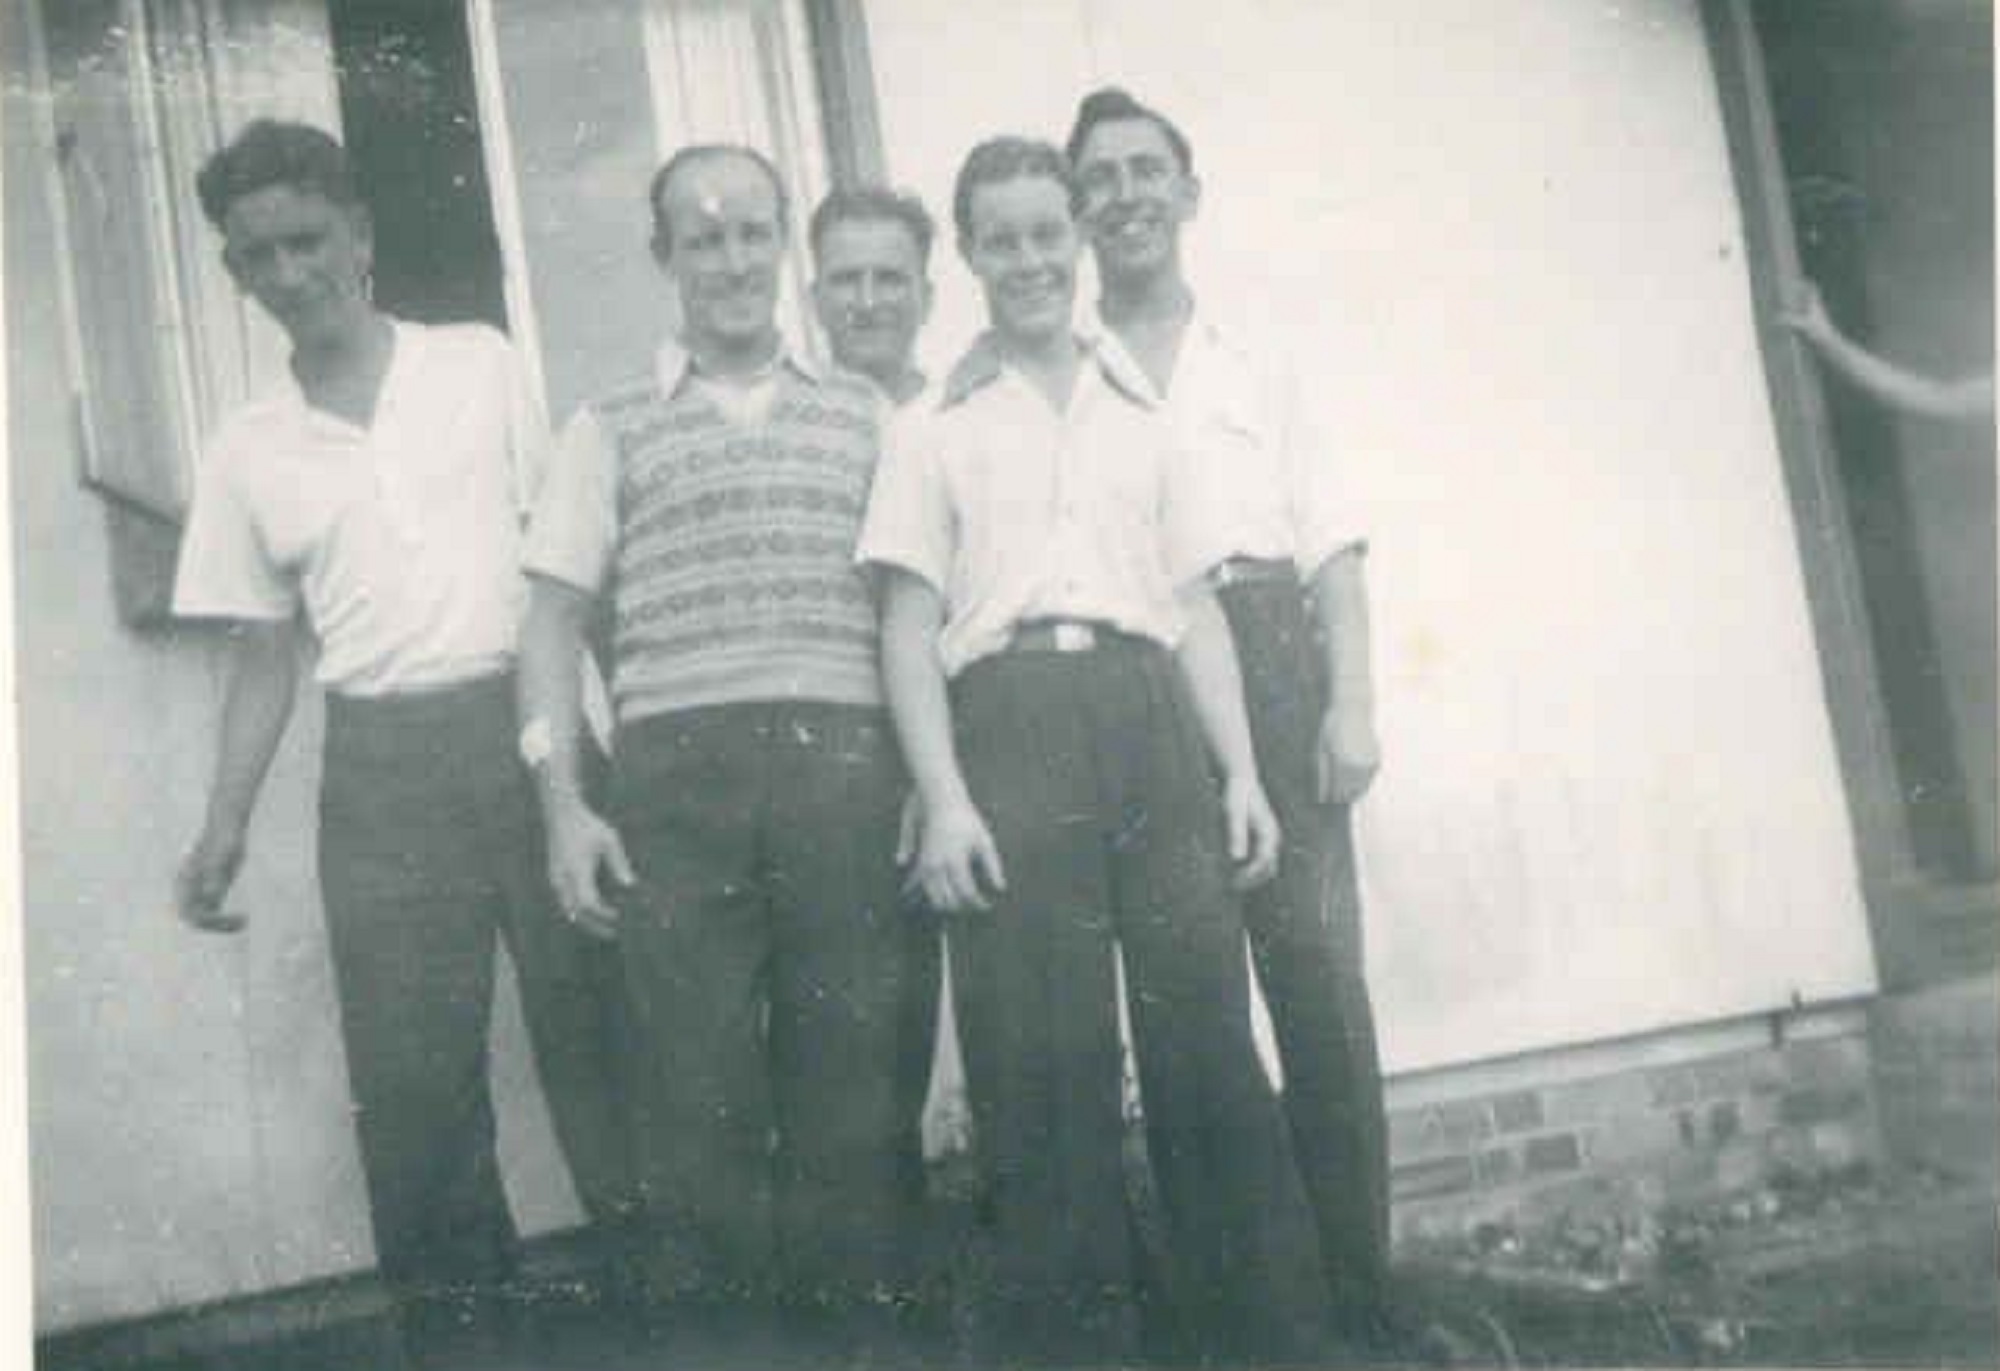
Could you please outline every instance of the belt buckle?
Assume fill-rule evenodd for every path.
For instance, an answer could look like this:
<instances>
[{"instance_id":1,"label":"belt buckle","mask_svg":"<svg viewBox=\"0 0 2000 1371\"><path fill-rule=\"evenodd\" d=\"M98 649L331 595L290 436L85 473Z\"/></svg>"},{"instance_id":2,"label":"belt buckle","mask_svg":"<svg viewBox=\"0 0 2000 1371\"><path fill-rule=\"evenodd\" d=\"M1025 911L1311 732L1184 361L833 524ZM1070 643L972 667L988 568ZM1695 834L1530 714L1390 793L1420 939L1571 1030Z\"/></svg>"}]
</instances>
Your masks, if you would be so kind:
<instances>
[{"instance_id":1,"label":"belt buckle","mask_svg":"<svg viewBox=\"0 0 2000 1371\"><path fill-rule=\"evenodd\" d=\"M1096 644L1096 633L1092 625L1070 622L1058 622L1052 626L1053 639L1056 650L1063 653L1073 653L1093 650Z\"/></svg>"}]
</instances>

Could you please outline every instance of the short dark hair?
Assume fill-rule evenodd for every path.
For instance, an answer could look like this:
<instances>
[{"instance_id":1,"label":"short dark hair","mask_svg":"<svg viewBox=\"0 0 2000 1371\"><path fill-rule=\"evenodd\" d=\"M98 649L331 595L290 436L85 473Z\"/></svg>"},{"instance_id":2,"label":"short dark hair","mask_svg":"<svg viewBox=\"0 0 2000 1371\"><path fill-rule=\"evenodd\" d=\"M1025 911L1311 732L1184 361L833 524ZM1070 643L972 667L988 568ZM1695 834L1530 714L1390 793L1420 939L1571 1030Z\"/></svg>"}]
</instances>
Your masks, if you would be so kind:
<instances>
[{"instance_id":1,"label":"short dark hair","mask_svg":"<svg viewBox=\"0 0 2000 1371\"><path fill-rule=\"evenodd\" d=\"M824 197L813 213L809 227L810 247L817 261L824 237L836 225L845 222L893 222L905 228L913 239L921 263L927 267L935 234L935 225L931 215L917 196L912 193L872 184L848 187L837 187Z\"/></svg>"},{"instance_id":2,"label":"short dark hair","mask_svg":"<svg viewBox=\"0 0 2000 1371\"><path fill-rule=\"evenodd\" d=\"M1194 169L1191 147L1185 135L1175 123L1155 109L1142 103L1125 90L1116 86L1100 88L1088 94L1080 101L1065 148L1071 163L1076 163L1089 136L1099 124L1133 119L1149 121L1161 130L1176 157L1184 174L1192 175Z\"/></svg>"},{"instance_id":3,"label":"short dark hair","mask_svg":"<svg viewBox=\"0 0 2000 1371\"><path fill-rule=\"evenodd\" d=\"M654 242L663 255L671 248L671 237L663 208L663 196L674 177L686 168L698 162L733 157L744 159L756 165L767 177L774 191L780 229L789 223L789 196L781 175L769 157L754 148L738 144L706 143L688 145L679 149L660 166L649 182L648 197Z\"/></svg>"},{"instance_id":4,"label":"short dark hair","mask_svg":"<svg viewBox=\"0 0 2000 1371\"><path fill-rule=\"evenodd\" d=\"M339 142L320 129L306 124L260 118L244 128L233 141L210 156L197 174L196 187L204 215L219 230L235 201L266 188L279 185L319 194L339 208L366 209L350 157Z\"/></svg>"},{"instance_id":5,"label":"short dark hair","mask_svg":"<svg viewBox=\"0 0 2000 1371\"><path fill-rule=\"evenodd\" d=\"M954 223L961 241L972 238L971 212L973 195L981 186L1030 177L1046 177L1061 186L1072 208L1075 202L1076 186L1069 161L1062 151L1047 141L1008 135L985 140L970 150L956 177L953 201Z\"/></svg>"}]
</instances>

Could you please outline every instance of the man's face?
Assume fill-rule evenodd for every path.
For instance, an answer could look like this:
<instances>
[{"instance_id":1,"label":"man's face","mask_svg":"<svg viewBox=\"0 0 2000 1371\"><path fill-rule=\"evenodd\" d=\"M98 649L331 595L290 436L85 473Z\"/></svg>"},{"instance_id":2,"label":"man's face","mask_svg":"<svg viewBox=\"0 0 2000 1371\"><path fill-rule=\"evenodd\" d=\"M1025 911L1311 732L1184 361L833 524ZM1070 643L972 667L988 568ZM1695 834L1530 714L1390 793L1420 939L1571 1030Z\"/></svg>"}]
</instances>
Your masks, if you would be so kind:
<instances>
[{"instance_id":1,"label":"man's face","mask_svg":"<svg viewBox=\"0 0 2000 1371\"><path fill-rule=\"evenodd\" d=\"M366 314L367 280L372 263L372 237L365 214L357 209L343 208L316 191L276 183L240 196L224 212L224 263L236 284L259 302L286 331L295 347L334 342Z\"/></svg>"},{"instance_id":2,"label":"man's face","mask_svg":"<svg viewBox=\"0 0 2000 1371\"><path fill-rule=\"evenodd\" d=\"M760 341L773 329L785 235L776 191L762 168L747 158L726 154L703 158L679 169L662 190L661 209L668 241L654 244L657 257L679 293L686 339L691 344L743 345Z\"/></svg>"},{"instance_id":3,"label":"man's face","mask_svg":"<svg viewBox=\"0 0 2000 1371\"><path fill-rule=\"evenodd\" d=\"M1090 237L1102 271L1116 276L1156 272L1175 261L1181 225L1193 216L1198 202L1199 186L1181 167L1163 128L1148 118L1111 120L1094 126L1079 149L1076 171L1079 183L1080 216Z\"/></svg>"},{"instance_id":4,"label":"man's face","mask_svg":"<svg viewBox=\"0 0 2000 1371\"><path fill-rule=\"evenodd\" d=\"M845 368L887 381L908 368L918 331L928 316L932 295L915 238L907 226L892 219L850 219L833 222L821 236L813 293L818 316L828 337L835 360Z\"/></svg>"},{"instance_id":5,"label":"man's face","mask_svg":"<svg viewBox=\"0 0 2000 1371\"><path fill-rule=\"evenodd\" d=\"M970 203L970 235L960 244L967 261L983 288L992 324L1002 334L1023 342L1041 342L1069 328L1080 242L1065 187L1050 177L1032 174L976 187Z\"/></svg>"}]
</instances>

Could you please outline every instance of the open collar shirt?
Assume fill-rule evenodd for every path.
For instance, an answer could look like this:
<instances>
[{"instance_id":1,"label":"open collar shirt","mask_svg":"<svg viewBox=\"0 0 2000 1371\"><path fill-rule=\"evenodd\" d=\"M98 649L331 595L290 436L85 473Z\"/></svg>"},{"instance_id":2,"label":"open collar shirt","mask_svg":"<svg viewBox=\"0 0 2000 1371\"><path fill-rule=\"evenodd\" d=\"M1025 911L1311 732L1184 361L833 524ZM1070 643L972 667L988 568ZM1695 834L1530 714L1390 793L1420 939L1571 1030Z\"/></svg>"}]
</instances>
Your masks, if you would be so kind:
<instances>
[{"instance_id":1,"label":"open collar shirt","mask_svg":"<svg viewBox=\"0 0 2000 1371\"><path fill-rule=\"evenodd\" d=\"M425 326L397 320L391 357L370 424L360 427L312 405L290 373L272 393L239 409L218 429L201 462L177 570L174 610L182 616L283 622L303 613L320 646L316 677L328 689L360 697L438 688L502 672L514 656L525 591L520 566L521 529L547 460L550 431L516 352L502 334L484 325Z\"/></svg>"},{"instance_id":2,"label":"open collar shirt","mask_svg":"<svg viewBox=\"0 0 2000 1371\"><path fill-rule=\"evenodd\" d=\"M1060 411L1030 381L997 360L956 376L935 408L908 413L893 428L870 501L856 558L916 575L940 592L947 614L938 646L947 676L1004 647L1017 624L1048 618L1091 620L1174 647L1185 628L1179 592L1205 571L1187 535L1187 509L1169 478L1174 440L1170 426L1130 362L1086 343L1074 390Z\"/></svg>"},{"instance_id":3,"label":"open collar shirt","mask_svg":"<svg viewBox=\"0 0 2000 1371\"><path fill-rule=\"evenodd\" d=\"M1093 314L1083 327L1094 343L1162 407L1175 432L1178 461L1174 478L1185 488L1193 538L1201 559L1211 564L1235 556L1291 560L1308 579L1334 554L1365 547L1365 533L1348 483L1342 480L1338 455L1313 419L1295 378L1270 347L1260 344L1250 329L1227 323L1198 307L1186 327L1166 394L1161 397L1118 335Z\"/></svg>"}]
</instances>

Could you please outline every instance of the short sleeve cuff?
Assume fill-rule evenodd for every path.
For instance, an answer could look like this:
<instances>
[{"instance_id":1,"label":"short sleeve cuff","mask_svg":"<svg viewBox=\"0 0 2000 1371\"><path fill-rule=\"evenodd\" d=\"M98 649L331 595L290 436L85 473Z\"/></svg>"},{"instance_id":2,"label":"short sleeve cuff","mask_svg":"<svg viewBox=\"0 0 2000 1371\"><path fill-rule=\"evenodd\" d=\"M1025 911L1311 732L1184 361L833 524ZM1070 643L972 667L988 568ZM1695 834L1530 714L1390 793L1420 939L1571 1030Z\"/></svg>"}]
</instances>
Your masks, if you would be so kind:
<instances>
[{"instance_id":1,"label":"short sleeve cuff","mask_svg":"<svg viewBox=\"0 0 2000 1371\"><path fill-rule=\"evenodd\" d=\"M947 570L936 564L936 559L917 548L884 540L864 538L857 548L854 560L859 567L899 570L925 582L942 596L946 593Z\"/></svg>"},{"instance_id":2,"label":"short sleeve cuff","mask_svg":"<svg viewBox=\"0 0 2000 1371\"><path fill-rule=\"evenodd\" d=\"M285 622L297 616L300 603L294 598L265 598L217 595L190 590L177 586L172 603L172 612L175 617L186 619L218 619L269 622Z\"/></svg>"}]
</instances>

